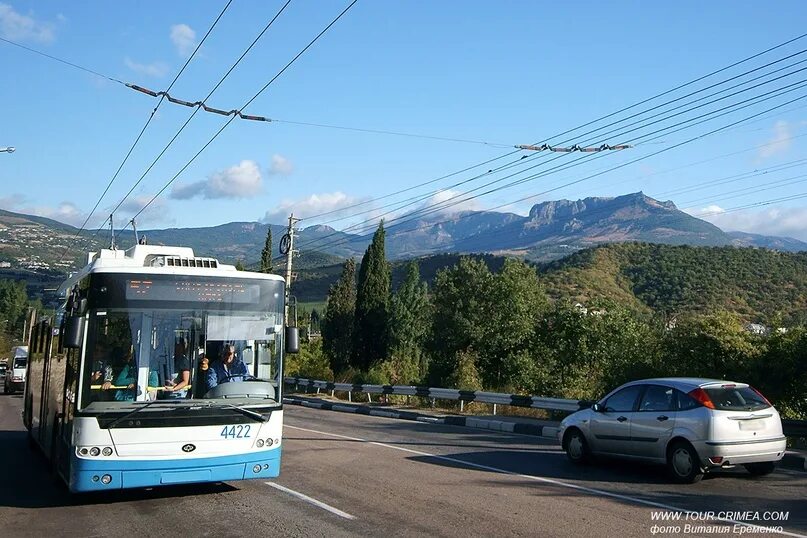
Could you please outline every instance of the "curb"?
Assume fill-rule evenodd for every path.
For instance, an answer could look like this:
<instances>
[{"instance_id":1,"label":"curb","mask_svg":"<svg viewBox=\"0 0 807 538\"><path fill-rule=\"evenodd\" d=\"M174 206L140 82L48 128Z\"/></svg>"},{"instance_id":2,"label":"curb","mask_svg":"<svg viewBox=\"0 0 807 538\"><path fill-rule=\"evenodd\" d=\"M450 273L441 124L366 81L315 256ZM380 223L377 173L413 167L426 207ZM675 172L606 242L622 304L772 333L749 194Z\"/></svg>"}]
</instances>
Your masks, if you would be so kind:
<instances>
[{"instance_id":1,"label":"curb","mask_svg":"<svg viewBox=\"0 0 807 538\"><path fill-rule=\"evenodd\" d=\"M293 398L288 397L283 399L283 403L318 409L360 414L388 418L408 420L428 423L449 425L543 437L557 439L558 428L554 427L520 423L508 421L502 421L459 416L436 416L423 414L412 411L396 411L385 409L378 409L365 405L324 402L320 400Z\"/></svg>"}]
</instances>

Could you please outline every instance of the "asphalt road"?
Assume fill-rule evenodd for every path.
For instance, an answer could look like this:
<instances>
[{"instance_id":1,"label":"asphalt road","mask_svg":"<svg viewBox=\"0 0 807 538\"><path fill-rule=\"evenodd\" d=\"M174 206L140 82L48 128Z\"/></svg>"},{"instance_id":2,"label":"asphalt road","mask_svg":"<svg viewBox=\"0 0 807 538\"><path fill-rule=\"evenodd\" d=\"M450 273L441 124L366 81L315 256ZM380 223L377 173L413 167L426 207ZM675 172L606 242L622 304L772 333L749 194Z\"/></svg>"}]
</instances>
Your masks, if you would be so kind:
<instances>
[{"instance_id":1,"label":"asphalt road","mask_svg":"<svg viewBox=\"0 0 807 538\"><path fill-rule=\"evenodd\" d=\"M653 512L666 513L679 509L701 512L789 512L788 521L753 523L782 527L786 535L807 536L807 473L781 471L755 480L741 471L720 473L689 486L670 484L660 468L607 461L581 468L570 465L553 441L508 434L287 406L281 477L271 485L258 481L173 487L73 496L52 482L41 457L28 449L20 418L21 397L0 395L0 535L5 536L244 536L576 536L681 536L737 536L750 528L724 523L726 530L698 521L653 521Z\"/></svg>"}]
</instances>

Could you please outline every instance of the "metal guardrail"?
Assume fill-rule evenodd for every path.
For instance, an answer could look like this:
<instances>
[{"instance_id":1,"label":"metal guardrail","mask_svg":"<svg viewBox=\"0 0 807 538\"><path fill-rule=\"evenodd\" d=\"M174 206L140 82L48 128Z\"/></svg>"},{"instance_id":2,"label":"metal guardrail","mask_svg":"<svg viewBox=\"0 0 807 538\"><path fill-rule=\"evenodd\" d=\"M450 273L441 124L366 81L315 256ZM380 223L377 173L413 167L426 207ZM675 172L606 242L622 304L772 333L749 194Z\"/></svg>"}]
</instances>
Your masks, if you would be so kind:
<instances>
[{"instance_id":1,"label":"metal guardrail","mask_svg":"<svg viewBox=\"0 0 807 538\"><path fill-rule=\"evenodd\" d=\"M371 394L416 396L438 400L452 400L466 403L475 402L558 411L573 412L590 405L592 402L570 399L561 399L499 393L428 387L399 385L379 385L340 383L291 377L285 377L285 383L308 389L316 389L328 391L355 392Z\"/></svg>"},{"instance_id":2,"label":"metal guardrail","mask_svg":"<svg viewBox=\"0 0 807 538\"><path fill-rule=\"evenodd\" d=\"M807 420L799 420L783 419L782 421L783 431L786 437L803 437L807 438Z\"/></svg>"},{"instance_id":3,"label":"metal guardrail","mask_svg":"<svg viewBox=\"0 0 807 538\"><path fill-rule=\"evenodd\" d=\"M547 398L540 397L478 391L467 391L455 389L399 385L382 385L339 383L295 377L285 377L285 383L308 389L374 394L416 396L438 400L450 400L464 402L479 402L497 405L507 405L555 411L573 412L591 405L591 401L567 399ZM807 437L807 420L782 419L784 434L788 437Z\"/></svg>"}]
</instances>

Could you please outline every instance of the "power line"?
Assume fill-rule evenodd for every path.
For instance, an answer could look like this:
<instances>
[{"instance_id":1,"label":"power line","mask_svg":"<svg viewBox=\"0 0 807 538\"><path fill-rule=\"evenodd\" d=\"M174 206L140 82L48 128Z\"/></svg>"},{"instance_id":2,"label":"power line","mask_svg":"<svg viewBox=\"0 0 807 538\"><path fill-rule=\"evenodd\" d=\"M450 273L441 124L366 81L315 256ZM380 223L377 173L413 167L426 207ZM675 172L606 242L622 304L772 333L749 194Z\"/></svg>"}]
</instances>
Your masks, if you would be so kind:
<instances>
[{"instance_id":1,"label":"power line","mask_svg":"<svg viewBox=\"0 0 807 538\"><path fill-rule=\"evenodd\" d=\"M150 114L146 122L135 139L135 140L111 179L77 232L75 236L67 246L60 256L59 261L61 261L71 246L73 246L105 196L118 176L123 167L129 158L156 114L163 101L162 97ZM182 67L177 73L166 91L170 90L182 74L220 20L229 7L233 0L229 0L195 48ZM101 228L105 225L106 219L101 226Z\"/></svg>"},{"instance_id":2,"label":"power line","mask_svg":"<svg viewBox=\"0 0 807 538\"><path fill-rule=\"evenodd\" d=\"M318 34L251 98L239 109L244 110L256 99L315 43L344 15L356 4L358 0L354 0ZM179 176L232 122L237 117L233 115L228 120L213 136L172 178L134 215L133 219L137 218L144 211L176 180ZM124 228L117 233L120 234Z\"/></svg>"},{"instance_id":3,"label":"power line","mask_svg":"<svg viewBox=\"0 0 807 538\"><path fill-rule=\"evenodd\" d=\"M125 85L123 81L91 69L57 57L35 49L5 38L0 37L0 41L1 41L55 61L71 67L88 73L106 80Z\"/></svg>"}]
</instances>

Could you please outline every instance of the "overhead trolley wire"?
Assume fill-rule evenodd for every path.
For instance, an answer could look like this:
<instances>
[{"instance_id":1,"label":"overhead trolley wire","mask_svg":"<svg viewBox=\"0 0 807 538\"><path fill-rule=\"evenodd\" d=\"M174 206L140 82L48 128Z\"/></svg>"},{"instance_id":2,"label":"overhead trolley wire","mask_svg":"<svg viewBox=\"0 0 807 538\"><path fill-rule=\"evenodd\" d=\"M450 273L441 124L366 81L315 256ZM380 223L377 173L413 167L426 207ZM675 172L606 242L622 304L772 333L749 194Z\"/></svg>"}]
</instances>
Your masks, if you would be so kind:
<instances>
[{"instance_id":1,"label":"overhead trolley wire","mask_svg":"<svg viewBox=\"0 0 807 538\"><path fill-rule=\"evenodd\" d=\"M798 52L773 61L766 64L747 71L716 83L710 85L690 93L685 96L673 99L632 115L621 120L616 121L595 129L590 130L579 136L583 136L597 132L597 131L649 112L681 100L682 99L710 89L757 71L807 52L807 48ZM404 202L414 200L414 203L425 200L436 194L480 178L486 175L498 172L511 167L521 165L523 159L528 158L526 155L521 157L519 160L513 161L494 170L490 170L487 172L473 177L466 180L433 192L423 195L405 200ZM732 86L690 102L667 110L661 113L661 114L668 113L672 111L691 104L708 98L760 79L802 63L807 60L803 60L770 72L750 80ZM332 210L328 212L318 214L311 217L307 217L306 220L310 220L329 214L337 212L342 212L350 208L366 204L376 200L390 197L403 192L417 188L419 186L414 186L398 192L374 199L362 201L349 207ZM349 215L324 223L326 224L347 218L350 218L356 215ZM371 209L358 213L358 214L376 211L378 209ZM561 157L557 157L542 164L547 164ZM396 202L382 207L388 207L402 202ZM567 139L560 143L566 143L571 141L574 139ZM600 120L596 120L593 122L589 122L583 126L592 124ZM597 139L593 138L583 143L588 143ZM697 81L707 77L707 75L694 80ZM603 117L604 118L613 116L616 112ZM795 71L783 76L788 76L799 71ZM744 62L741 61L731 65L733 66ZM745 61L759 55L755 55L744 60ZM669 91L658 95L665 95L671 92ZM639 102L643 103L653 99L653 98ZM725 69L722 69L712 72L717 73ZM754 88L752 87L741 91L747 91ZM684 84L677 87L680 88L685 86L688 84ZM523 171L525 171L536 167L533 166ZM563 132L566 133L573 131L575 129ZM774 47L768 50L772 50L779 47ZM684 112L687 112L693 110L692 108ZM634 125L639 122L635 122L630 125ZM505 155L508 156L514 154L512 153ZM426 184L434 182L435 180L426 183ZM413 205L411 202L406 205ZM656 117L660 114L655 114L657 115L651 117ZM623 110L633 107L627 107ZM645 118L645 121L651 118ZM397 208L400 209L404 206ZM613 130L608 133L615 131Z\"/></svg>"},{"instance_id":2,"label":"overhead trolley wire","mask_svg":"<svg viewBox=\"0 0 807 538\"><path fill-rule=\"evenodd\" d=\"M807 95L803 95L794 99L767 109L759 113L741 119L708 132L696 136L677 144L650 154L610 168L606 170L578 179L539 193L530 195L486 210L490 211L532 199L537 197L587 180L624 167L706 137L730 128L736 125L798 101L807 97ZM423 214L388 227L388 238L390 237L423 229L427 229L438 224L443 224L463 219L471 215L463 215L455 216L450 219L425 225L411 229L405 229L390 233L389 230L403 225L423 217ZM498 188L452 204L453 205L502 189ZM350 242L352 238L335 242L336 246ZM441 210L451 206L440 207ZM320 240L312 240L312 243ZM409 217L406 215L400 218ZM746 105L744 108L752 105Z\"/></svg>"},{"instance_id":3,"label":"overhead trolley wire","mask_svg":"<svg viewBox=\"0 0 807 538\"><path fill-rule=\"evenodd\" d=\"M113 184L125 164L138 144L140 140L156 114L163 101L162 97L150 114L147 120L119 166L92 209L71 241L59 257L60 262L71 246L73 246ZM177 73L166 91L170 90L182 74L220 20L229 7L233 0L229 0L195 48L182 67ZM54 59L73 66L86 71L87 69L81 67L64 61L54 57ZM108 219L108 218L101 225L102 229Z\"/></svg>"},{"instance_id":4,"label":"overhead trolley wire","mask_svg":"<svg viewBox=\"0 0 807 538\"><path fill-rule=\"evenodd\" d=\"M761 99L759 98L763 96L771 93L781 92L785 88L789 87L794 85L792 83L791 85L780 88L777 89L762 95L762 96L758 95L745 101L733 104L723 108L716 111L712 111L697 117L688 119L671 126L668 126L653 132L654 133L649 133L633 139L628 142L633 142L640 139L657 133L663 131L668 130L679 125L685 124L706 116L712 115L721 110L728 108L734 108L746 102ZM540 163L524 170L515 173L493 181L466 192L458 194L446 200L441 201L440 204L444 204L459 197L464 196L470 193L478 190L485 187L499 182L527 171L541 164L547 164L552 161L558 158L549 160L544 163ZM550 172L555 171L561 171L569 168L573 166L580 161L586 158L585 156L582 156L572 163L567 165L560 165L550 169L541 174L529 177L522 180L516 181L509 184L505 186L505 188L519 184L524 182L530 180L546 175ZM431 211L432 212L441 211L441 210L456 204L461 203L473 198L473 197L461 200L453 204L447 205ZM419 211L421 213L415 218L420 218L426 214L430 213L423 213L429 207L425 208L421 208L409 214L409 216L414 215ZM365 224L371 220L376 220L375 218L369 220L362 223L359 223L347 228L348 230ZM417 203L418 201L422 201L430 197L436 193L430 193L412 203ZM739 92L735 92L732 96L755 88L762 84L757 85L746 89ZM324 236L326 237L316 239L314 241L318 242L326 239L330 236ZM501 189L494 189L485 193L483 193L479 196L487 194ZM690 111L699 108L704 105L699 105L701 106L691 108L687 111ZM680 115L681 113L670 115L669 118ZM651 125L663 120L658 120L647 125ZM724 99L726 97L711 101L714 102ZM398 220L407 216L405 215L392 221ZM675 110L680 107L675 108L667 111L668 112ZM388 212L381 216L385 216L392 212ZM626 132L634 131L637 129L632 129ZM748 105L745 107L739 107L741 108L745 108L752 105ZM308 245L302 244L301 248ZM708 98L717 94L711 94ZM598 158L605 156L603 155L599 155ZM396 210L400 210L403 206L396 209ZM799 84L804 81L799 82L794 84ZM337 233L339 232L334 232L331 236ZM701 101L699 99L693 102ZM710 118L706 121L716 118ZM624 133L617 136L621 136L626 133ZM413 205L411 203L406 205ZM453 186L459 185L458 183ZM440 190L435 192L441 192ZM756 104L755 102L751 104ZM725 115L724 113L720 115ZM715 117L720 117L719 115ZM588 159L589 161L592 159ZM730 111L733 112L734 110Z\"/></svg>"},{"instance_id":5,"label":"overhead trolley wire","mask_svg":"<svg viewBox=\"0 0 807 538\"><path fill-rule=\"evenodd\" d=\"M556 138L588 126L664 96L754 59L807 37L807 32L771 47L763 51L744 58L735 62L728 66L713 71L672 88L591 121L587 122L535 143L536 145L544 143L551 139ZM456 172L382 196L359 202L349 206L316 214L306 218L305 220L311 220L371 203L378 200L387 198L454 176L515 154L520 151L513 151L494 158L475 164ZM522 158L530 157L525 154Z\"/></svg>"},{"instance_id":6,"label":"overhead trolley wire","mask_svg":"<svg viewBox=\"0 0 807 538\"><path fill-rule=\"evenodd\" d=\"M139 185L184 130L193 118L199 109L197 108L184 123L131 188L110 212L113 215L123 204ZM214 93L264 34L286 8L292 0L288 0L280 9L236 61L220 79L208 94L207 99ZM94 233L90 239L90 241L102 230L109 219L106 220Z\"/></svg>"},{"instance_id":7,"label":"overhead trolley wire","mask_svg":"<svg viewBox=\"0 0 807 538\"><path fill-rule=\"evenodd\" d=\"M356 4L358 0L354 0L345 8L277 73L256 93L238 110L244 110L256 99L315 43L339 20ZM232 115L228 120L197 152L141 209L134 215L133 220L137 218L144 211L167 189L222 132L232 123L236 116ZM118 235L126 228L124 227L118 233ZM195 112L199 110L198 107Z\"/></svg>"}]
</instances>

